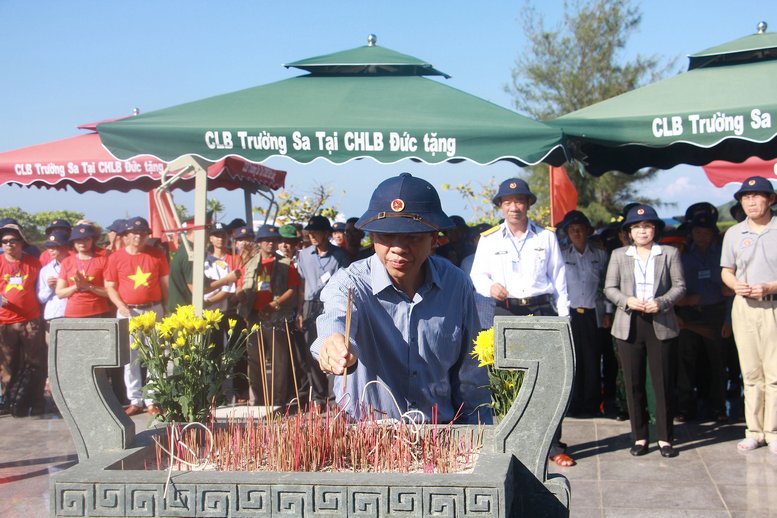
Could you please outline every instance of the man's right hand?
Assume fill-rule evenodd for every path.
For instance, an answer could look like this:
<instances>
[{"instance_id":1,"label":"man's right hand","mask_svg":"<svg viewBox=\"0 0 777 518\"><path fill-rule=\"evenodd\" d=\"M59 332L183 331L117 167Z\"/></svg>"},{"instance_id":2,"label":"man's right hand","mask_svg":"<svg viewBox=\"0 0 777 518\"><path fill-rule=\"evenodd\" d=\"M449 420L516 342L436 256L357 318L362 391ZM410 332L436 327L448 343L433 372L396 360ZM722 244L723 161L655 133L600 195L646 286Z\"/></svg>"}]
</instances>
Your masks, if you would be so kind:
<instances>
[{"instance_id":1,"label":"man's right hand","mask_svg":"<svg viewBox=\"0 0 777 518\"><path fill-rule=\"evenodd\" d=\"M120 316L128 318L131 317L131 312L129 308L125 306L126 307L120 307L118 308L118 312Z\"/></svg>"},{"instance_id":2,"label":"man's right hand","mask_svg":"<svg viewBox=\"0 0 777 518\"><path fill-rule=\"evenodd\" d=\"M494 283L491 287L490 291L491 297L501 302L507 299L508 293L505 287L498 283Z\"/></svg>"},{"instance_id":3,"label":"man's right hand","mask_svg":"<svg viewBox=\"0 0 777 518\"><path fill-rule=\"evenodd\" d=\"M344 335L339 333L335 333L326 338L323 343L319 352L319 365L322 371L336 375L340 375L344 373L347 368L355 364L357 360L356 356L349 351L348 344L346 344Z\"/></svg>"}]
</instances>

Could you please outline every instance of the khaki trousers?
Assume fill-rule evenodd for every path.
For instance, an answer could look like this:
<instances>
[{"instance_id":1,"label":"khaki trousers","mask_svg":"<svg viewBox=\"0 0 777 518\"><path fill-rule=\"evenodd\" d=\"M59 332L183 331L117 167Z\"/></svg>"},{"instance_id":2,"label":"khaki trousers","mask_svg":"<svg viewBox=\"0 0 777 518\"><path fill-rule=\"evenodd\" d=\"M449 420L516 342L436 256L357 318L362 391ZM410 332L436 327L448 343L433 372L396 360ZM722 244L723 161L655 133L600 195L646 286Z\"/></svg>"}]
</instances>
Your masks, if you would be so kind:
<instances>
[{"instance_id":1,"label":"khaki trousers","mask_svg":"<svg viewBox=\"0 0 777 518\"><path fill-rule=\"evenodd\" d=\"M770 443L777 440L777 301L761 301L736 295L732 309L732 326L740 362L744 387L746 429L746 437L752 438L758 441Z\"/></svg>"}]
</instances>

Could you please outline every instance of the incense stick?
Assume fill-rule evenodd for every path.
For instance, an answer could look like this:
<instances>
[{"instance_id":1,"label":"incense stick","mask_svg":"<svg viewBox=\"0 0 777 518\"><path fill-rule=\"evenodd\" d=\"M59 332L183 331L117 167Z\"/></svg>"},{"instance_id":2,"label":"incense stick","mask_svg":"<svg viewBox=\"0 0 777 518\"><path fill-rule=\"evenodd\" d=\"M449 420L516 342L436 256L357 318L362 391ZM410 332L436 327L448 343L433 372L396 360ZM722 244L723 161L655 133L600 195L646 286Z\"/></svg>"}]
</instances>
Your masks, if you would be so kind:
<instances>
[{"instance_id":1,"label":"incense stick","mask_svg":"<svg viewBox=\"0 0 777 518\"><path fill-rule=\"evenodd\" d=\"M349 287L347 295L347 303L345 321L345 344L347 349L349 349L350 339L350 332L352 313L352 291ZM343 382L341 398L346 394L347 381L348 367L346 360L346 365L343 374Z\"/></svg>"}]
</instances>

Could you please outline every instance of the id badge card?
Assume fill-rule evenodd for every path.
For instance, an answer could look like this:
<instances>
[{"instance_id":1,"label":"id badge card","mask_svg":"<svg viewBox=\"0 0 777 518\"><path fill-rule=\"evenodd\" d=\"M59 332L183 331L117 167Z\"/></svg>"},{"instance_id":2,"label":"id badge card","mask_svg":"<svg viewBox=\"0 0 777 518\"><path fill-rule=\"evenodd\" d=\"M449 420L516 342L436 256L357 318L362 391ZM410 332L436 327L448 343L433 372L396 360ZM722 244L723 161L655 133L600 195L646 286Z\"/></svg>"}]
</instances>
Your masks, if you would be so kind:
<instances>
[{"instance_id":1,"label":"id badge card","mask_svg":"<svg viewBox=\"0 0 777 518\"><path fill-rule=\"evenodd\" d=\"M23 281L23 277L20 275L13 275L9 277L9 279L8 283L12 285L21 285Z\"/></svg>"},{"instance_id":2,"label":"id badge card","mask_svg":"<svg viewBox=\"0 0 777 518\"><path fill-rule=\"evenodd\" d=\"M708 268L707 270L699 270L698 273L698 280L706 280L711 278L711 272Z\"/></svg>"},{"instance_id":3,"label":"id badge card","mask_svg":"<svg viewBox=\"0 0 777 518\"><path fill-rule=\"evenodd\" d=\"M270 291L271 289L270 282L268 281L263 281L259 284L259 287L258 291Z\"/></svg>"},{"instance_id":4,"label":"id badge card","mask_svg":"<svg viewBox=\"0 0 777 518\"><path fill-rule=\"evenodd\" d=\"M515 273L519 273L520 269L520 261L518 260L512 260L511 262L512 268L512 272Z\"/></svg>"},{"instance_id":5,"label":"id badge card","mask_svg":"<svg viewBox=\"0 0 777 518\"><path fill-rule=\"evenodd\" d=\"M322 284L326 284L331 277L331 273L329 272L325 272L320 276L320 280Z\"/></svg>"}]
</instances>

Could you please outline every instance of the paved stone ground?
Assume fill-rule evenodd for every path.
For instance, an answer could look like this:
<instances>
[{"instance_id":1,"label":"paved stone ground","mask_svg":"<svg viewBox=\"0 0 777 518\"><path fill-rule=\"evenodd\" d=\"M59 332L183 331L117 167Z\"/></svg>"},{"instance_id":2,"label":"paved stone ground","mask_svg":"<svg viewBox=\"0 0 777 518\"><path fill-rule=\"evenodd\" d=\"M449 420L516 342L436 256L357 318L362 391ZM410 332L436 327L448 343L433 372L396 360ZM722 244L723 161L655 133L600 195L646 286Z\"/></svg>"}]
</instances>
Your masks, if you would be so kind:
<instances>
[{"instance_id":1,"label":"paved stone ground","mask_svg":"<svg viewBox=\"0 0 777 518\"><path fill-rule=\"evenodd\" d=\"M676 426L678 458L663 459L653 444L648 455L638 458L629 456L629 425L605 418L564 420L564 439L578 464L572 468L561 468L551 465L550 472L562 473L570 479L572 491L572 517L735 517L760 517L777 516L777 457L764 448L745 454L737 452L736 443L744 434L744 424L716 425L709 423L689 423ZM49 476L73 465L78 460L65 422L55 414L48 414L40 418L24 418L0 417L0 517L40 517L49 515ZM146 415L133 417L138 431L150 423Z\"/></svg>"}]
</instances>

